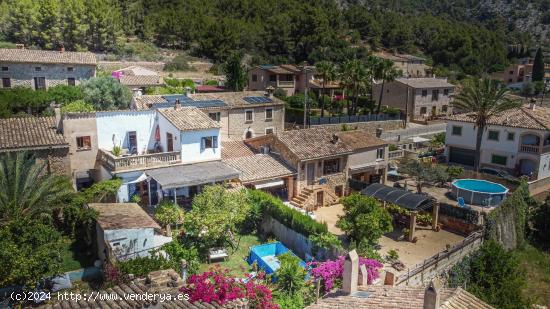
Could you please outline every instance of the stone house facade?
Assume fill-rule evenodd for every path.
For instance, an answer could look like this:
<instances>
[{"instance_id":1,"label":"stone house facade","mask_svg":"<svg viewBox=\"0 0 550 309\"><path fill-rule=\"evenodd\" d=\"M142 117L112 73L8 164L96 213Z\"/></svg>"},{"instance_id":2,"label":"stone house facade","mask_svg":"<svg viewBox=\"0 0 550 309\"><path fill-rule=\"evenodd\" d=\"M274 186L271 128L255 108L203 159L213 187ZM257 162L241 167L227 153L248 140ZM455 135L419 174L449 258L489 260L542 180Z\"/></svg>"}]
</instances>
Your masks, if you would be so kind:
<instances>
[{"instance_id":1,"label":"stone house facade","mask_svg":"<svg viewBox=\"0 0 550 309\"><path fill-rule=\"evenodd\" d=\"M2 79L1 88L9 88L21 86L36 89L46 89L58 85L77 85L86 80L96 75L96 59L94 54L85 52L45 51L21 49L0 49L0 75Z\"/></svg>"},{"instance_id":2,"label":"stone house facade","mask_svg":"<svg viewBox=\"0 0 550 309\"><path fill-rule=\"evenodd\" d=\"M446 115L450 115L452 112L451 103L455 88L452 84L448 83L446 79L434 78L399 78L392 82L388 82L384 84L384 91L381 105L400 109L402 113L406 113L409 119L413 119L423 120ZM375 102L378 102L382 91L382 83L380 82L372 86L372 95Z\"/></svg>"},{"instance_id":3,"label":"stone house facade","mask_svg":"<svg viewBox=\"0 0 550 309\"><path fill-rule=\"evenodd\" d=\"M54 117L26 117L24 118L16 118L0 119L0 149L0 153L20 152L25 151L34 155L37 162L46 164L46 172L64 176L70 176L69 148L58 128L58 118Z\"/></svg>"}]
</instances>

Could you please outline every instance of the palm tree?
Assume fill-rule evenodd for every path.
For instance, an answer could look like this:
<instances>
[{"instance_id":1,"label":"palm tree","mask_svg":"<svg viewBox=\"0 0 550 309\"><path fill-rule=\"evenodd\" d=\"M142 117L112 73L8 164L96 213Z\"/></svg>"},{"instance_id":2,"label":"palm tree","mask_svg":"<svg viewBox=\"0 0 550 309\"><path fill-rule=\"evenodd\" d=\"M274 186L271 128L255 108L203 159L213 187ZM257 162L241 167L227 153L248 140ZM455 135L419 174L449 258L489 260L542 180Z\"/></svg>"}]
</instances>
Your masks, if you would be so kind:
<instances>
[{"instance_id":1,"label":"palm tree","mask_svg":"<svg viewBox=\"0 0 550 309\"><path fill-rule=\"evenodd\" d=\"M375 64L374 73L374 78L382 80L381 90L377 106L376 114L379 114L380 112L381 105L384 92L385 83L393 81L401 74L400 70L395 69L394 64L391 60L385 59L379 61Z\"/></svg>"},{"instance_id":2,"label":"palm tree","mask_svg":"<svg viewBox=\"0 0 550 309\"><path fill-rule=\"evenodd\" d=\"M466 113L471 113L477 127L476 138L476 150L474 162L475 171L479 173L481 155L480 148L483 134L489 121L492 117L510 109L521 107L521 102L507 97L508 89L501 87L498 81L491 80L487 78L473 80L466 84L464 88L455 98L451 105L455 108Z\"/></svg>"},{"instance_id":3,"label":"palm tree","mask_svg":"<svg viewBox=\"0 0 550 309\"><path fill-rule=\"evenodd\" d=\"M25 217L35 218L41 216L50 215L53 209L59 206L61 201L70 195L73 191L70 184L67 179L56 175L47 173L46 168L46 163L37 163L32 155L24 152L5 154L0 159L0 196L0 225L5 225L9 220Z\"/></svg>"},{"instance_id":4,"label":"palm tree","mask_svg":"<svg viewBox=\"0 0 550 309\"><path fill-rule=\"evenodd\" d=\"M336 69L335 65L331 62L327 61L321 61L316 64L316 72L318 76L322 79L321 88L321 94L319 97L320 101L321 113L321 117L324 117L324 95L326 84L334 80L336 76Z\"/></svg>"},{"instance_id":5,"label":"palm tree","mask_svg":"<svg viewBox=\"0 0 550 309\"><path fill-rule=\"evenodd\" d=\"M369 82L369 72L367 68L364 63L357 59L353 59L351 60L347 60L342 66L340 73L340 78L341 82L345 89L349 91L353 95L353 100L351 109L348 101L348 115L355 114L357 107L357 103L359 95L362 91L366 89Z\"/></svg>"}]
</instances>

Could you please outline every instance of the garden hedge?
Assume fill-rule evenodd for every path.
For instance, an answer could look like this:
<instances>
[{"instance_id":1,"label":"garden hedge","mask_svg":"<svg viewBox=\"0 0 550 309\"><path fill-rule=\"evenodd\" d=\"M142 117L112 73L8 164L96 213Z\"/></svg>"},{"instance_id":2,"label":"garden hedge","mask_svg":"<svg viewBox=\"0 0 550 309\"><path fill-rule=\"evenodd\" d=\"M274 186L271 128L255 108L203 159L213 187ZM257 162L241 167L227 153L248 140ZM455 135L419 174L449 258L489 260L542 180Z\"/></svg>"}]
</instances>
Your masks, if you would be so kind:
<instances>
[{"instance_id":1,"label":"garden hedge","mask_svg":"<svg viewBox=\"0 0 550 309\"><path fill-rule=\"evenodd\" d=\"M307 237L311 235L316 235L329 232L326 223L319 223L307 215L300 212L287 206L279 199L265 192L257 190L249 190L249 198L252 205L261 209L261 210L264 215L269 215L287 227Z\"/></svg>"}]
</instances>

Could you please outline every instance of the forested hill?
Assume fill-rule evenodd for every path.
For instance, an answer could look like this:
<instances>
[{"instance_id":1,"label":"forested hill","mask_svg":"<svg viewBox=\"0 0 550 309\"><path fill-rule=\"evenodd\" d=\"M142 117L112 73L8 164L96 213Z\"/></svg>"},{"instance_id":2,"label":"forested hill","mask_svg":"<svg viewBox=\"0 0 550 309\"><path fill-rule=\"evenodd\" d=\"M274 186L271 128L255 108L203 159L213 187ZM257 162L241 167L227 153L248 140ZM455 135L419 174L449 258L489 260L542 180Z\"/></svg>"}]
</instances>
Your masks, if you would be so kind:
<instances>
[{"instance_id":1,"label":"forested hill","mask_svg":"<svg viewBox=\"0 0 550 309\"><path fill-rule=\"evenodd\" d=\"M470 4L480 1L400 0L348 1L326 0L309 1L299 0L109 0L7 0L0 5L1 31L4 40L51 49L64 45L67 50L88 50L123 54L127 38L136 38L163 47L187 50L194 55L210 58L217 62L223 61L235 50L251 55L253 63L267 62L276 63L284 62L299 63L303 61L315 62L322 59L337 61L366 54L368 49L387 48L426 56L432 60L434 65L472 74L499 69L508 61L508 44L532 45L529 36L503 22L495 22L506 18L496 17L486 18L470 9Z\"/></svg>"},{"instance_id":2,"label":"forested hill","mask_svg":"<svg viewBox=\"0 0 550 309\"><path fill-rule=\"evenodd\" d=\"M391 1L382 1L393 10L403 12L416 12L432 14L444 17L449 17L456 20L479 23L493 30L504 30L513 36L512 42L518 40L518 34L525 39L531 39L535 42L539 42L545 44L550 44L550 0L403 0Z\"/></svg>"}]
</instances>

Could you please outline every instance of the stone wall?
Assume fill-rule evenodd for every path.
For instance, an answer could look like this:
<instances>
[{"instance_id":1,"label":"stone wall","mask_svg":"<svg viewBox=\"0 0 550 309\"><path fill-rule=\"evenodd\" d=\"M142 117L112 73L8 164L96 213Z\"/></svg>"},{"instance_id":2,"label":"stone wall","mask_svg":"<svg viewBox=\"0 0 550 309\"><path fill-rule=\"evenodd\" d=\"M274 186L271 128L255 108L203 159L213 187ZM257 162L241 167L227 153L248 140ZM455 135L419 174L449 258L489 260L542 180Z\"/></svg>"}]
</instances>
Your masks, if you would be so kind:
<instances>
[{"instance_id":1,"label":"stone wall","mask_svg":"<svg viewBox=\"0 0 550 309\"><path fill-rule=\"evenodd\" d=\"M313 245L307 237L287 227L271 217L272 216L265 216L262 222L262 229L264 233L271 233L282 243L294 253L301 258L308 261L310 257L313 257ZM323 261L329 259L335 259L343 252L333 249L327 250L319 249L314 259Z\"/></svg>"},{"instance_id":2,"label":"stone wall","mask_svg":"<svg viewBox=\"0 0 550 309\"><path fill-rule=\"evenodd\" d=\"M96 70L95 66L91 65L61 64L22 63L10 63L2 62L0 65L3 67L8 67L8 71L0 71L1 78L11 78L11 87L21 86L35 88L34 77L45 77L47 88L59 85L68 85L68 78L74 78L77 86L82 80L86 80L95 76ZM74 71L68 71L70 67ZM37 71L37 67L39 67L40 71Z\"/></svg>"},{"instance_id":3,"label":"stone wall","mask_svg":"<svg viewBox=\"0 0 550 309\"><path fill-rule=\"evenodd\" d=\"M35 156L38 163L46 163L46 168L48 172L58 175L62 176L66 176L70 177L70 167L69 152L69 148L44 149L44 150L31 151Z\"/></svg>"},{"instance_id":4,"label":"stone wall","mask_svg":"<svg viewBox=\"0 0 550 309\"><path fill-rule=\"evenodd\" d=\"M455 245L448 250L442 251L418 264L414 267L398 277L395 285L406 286L416 286L428 284L432 279L443 275L466 256L478 250L484 241L483 232L476 232L463 240L461 243Z\"/></svg>"},{"instance_id":5,"label":"stone wall","mask_svg":"<svg viewBox=\"0 0 550 309\"><path fill-rule=\"evenodd\" d=\"M228 114L228 128L227 130L228 140L244 140L248 130L252 132L252 137L258 137L266 134L266 129L271 128L275 133L284 131L284 107L279 105L280 106L268 106L245 108L232 108ZM253 110L253 121L247 122L245 118L245 110ZM273 108L272 119L266 119L265 115L266 108Z\"/></svg>"},{"instance_id":6,"label":"stone wall","mask_svg":"<svg viewBox=\"0 0 550 309\"><path fill-rule=\"evenodd\" d=\"M402 129L404 124L403 120L389 120L385 121L360 122L354 123L347 123L346 126L350 129L361 129L366 131L371 134L375 135L378 128L380 128L384 131L388 131L393 130ZM341 131L342 127L342 124L326 124L324 125L317 125L311 127L323 127L329 130L334 131Z\"/></svg>"}]
</instances>

